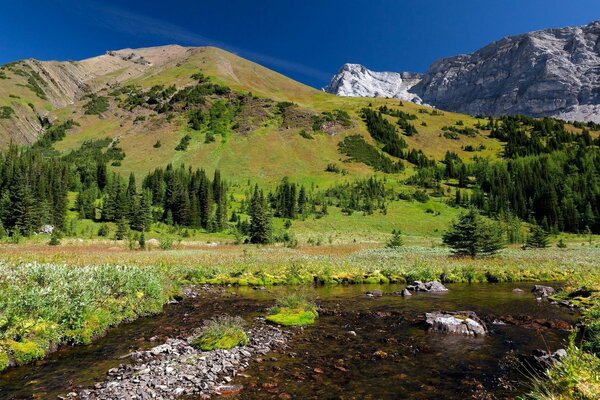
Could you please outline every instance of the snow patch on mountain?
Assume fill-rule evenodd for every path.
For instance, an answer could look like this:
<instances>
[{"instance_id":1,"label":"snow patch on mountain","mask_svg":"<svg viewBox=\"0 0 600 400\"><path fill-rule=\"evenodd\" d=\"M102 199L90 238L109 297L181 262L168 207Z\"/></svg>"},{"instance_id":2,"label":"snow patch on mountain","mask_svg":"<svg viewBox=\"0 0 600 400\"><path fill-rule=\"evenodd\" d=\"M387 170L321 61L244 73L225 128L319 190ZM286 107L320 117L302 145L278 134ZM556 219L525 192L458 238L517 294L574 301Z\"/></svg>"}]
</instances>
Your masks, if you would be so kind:
<instances>
[{"instance_id":1,"label":"snow patch on mountain","mask_svg":"<svg viewBox=\"0 0 600 400\"><path fill-rule=\"evenodd\" d=\"M410 101L421 104L422 102L419 96L408 91L421 81L421 75L413 73L378 72L372 71L359 64L345 64L333 78L329 84L323 90L327 92L341 96L358 97L374 97L395 98Z\"/></svg>"}]
</instances>

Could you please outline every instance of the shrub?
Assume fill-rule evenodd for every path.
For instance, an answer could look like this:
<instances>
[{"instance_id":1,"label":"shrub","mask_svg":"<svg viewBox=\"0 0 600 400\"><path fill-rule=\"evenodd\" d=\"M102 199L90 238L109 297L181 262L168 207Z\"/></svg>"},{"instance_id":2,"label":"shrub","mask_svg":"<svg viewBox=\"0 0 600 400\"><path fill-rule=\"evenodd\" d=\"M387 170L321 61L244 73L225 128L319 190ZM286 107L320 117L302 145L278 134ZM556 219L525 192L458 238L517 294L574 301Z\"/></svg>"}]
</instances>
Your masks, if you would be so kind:
<instances>
[{"instance_id":1,"label":"shrub","mask_svg":"<svg viewBox=\"0 0 600 400\"><path fill-rule=\"evenodd\" d=\"M186 134L180 141L180 142L175 148L175 150L180 151L184 151L187 149L192 138L189 134Z\"/></svg>"},{"instance_id":2,"label":"shrub","mask_svg":"<svg viewBox=\"0 0 600 400\"><path fill-rule=\"evenodd\" d=\"M98 236L104 237L108 237L110 234L110 227L106 224L102 224L99 229L98 232Z\"/></svg>"},{"instance_id":3,"label":"shrub","mask_svg":"<svg viewBox=\"0 0 600 400\"><path fill-rule=\"evenodd\" d=\"M191 345L199 350L208 351L219 349L230 349L237 346L248 344L249 340L243 328L244 324L244 320L239 317L222 316L209 320L197 335L191 340Z\"/></svg>"},{"instance_id":4,"label":"shrub","mask_svg":"<svg viewBox=\"0 0 600 400\"><path fill-rule=\"evenodd\" d=\"M163 250L170 250L173 248L173 244L174 242L172 237L170 236L164 235L166 236L161 237L159 242L160 244L160 248Z\"/></svg>"},{"instance_id":5,"label":"shrub","mask_svg":"<svg viewBox=\"0 0 600 400\"><path fill-rule=\"evenodd\" d=\"M1 106L0 109L0 119L9 119L14 114L14 110L11 107L7 106Z\"/></svg>"},{"instance_id":6,"label":"shrub","mask_svg":"<svg viewBox=\"0 0 600 400\"><path fill-rule=\"evenodd\" d=\"M95 94L88 95L89 101L83 106L86 115L99 115L102 113L107 111L109 106L108 98L103 96L99 96Z\"/></svg>"},{"instance_id":7,"label":"shrub","mask_svg":"<svg viewBox=\"0 0 600 400\"><path fill-rule=\"evenodd\" d=\"M162 144L160 140L156 140L158 141L152 146L155 148L159 148L163 145Z\"/></svg>"}]
</instances>

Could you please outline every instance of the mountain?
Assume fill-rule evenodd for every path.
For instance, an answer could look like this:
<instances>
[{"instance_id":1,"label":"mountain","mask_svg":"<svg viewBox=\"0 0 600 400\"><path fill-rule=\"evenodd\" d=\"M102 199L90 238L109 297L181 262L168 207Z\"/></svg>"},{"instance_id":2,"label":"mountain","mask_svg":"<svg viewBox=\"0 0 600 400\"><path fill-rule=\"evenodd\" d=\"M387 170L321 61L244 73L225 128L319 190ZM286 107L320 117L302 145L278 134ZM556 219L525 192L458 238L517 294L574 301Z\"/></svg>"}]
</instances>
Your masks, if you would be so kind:
<instances>
[{"instance_id":1,"label":"mountain","mask_svg":"<svg viewBox=\"0 0 600 400\"><path fill-rule=\"evenodd\" d=\"M505 38L495 42L473 53L442 59L432 64L419 82L408 89L409 94L419 98L424 102L442 109L474 115L524 114L536 117L553 116L569 120L600 121L600 21L583 26L543 30ZM363 74L337 74L325 90L334 94L354 96L386 96L404 83L400 74L375 88L371 83L370 76L379 74L370 71Z\"/></svg>"},{"instance_id":2,"label":"mountain","mask_svg":"<svg viewBox=\"0 0 600 400\"><path fill-rule=\"evenodd\" d=\"M399 100L339 97L314 89L250 61L215 47L162 46L153 48L116 50L81 61L49 61L27 60L10 63L0 69L0 149L11 143L32 144L53 127L70 120L74 122L61 138L52 144L55 150L67 154L90 142L97 143L107 138L124 152L124 158L110 167L124 176L132 172L141 176L157 167L173 163L219 170L239 181L254 180L272 182L288 176L300 179L316 179L324 184L341 178L325 170L328 164L336 164L345 170L348 179L372 174L373 169L362 163L343 163L349 158L340 152L339 145L348 136L360 134L370 143L374 143L361 118L361 110L367 106L397 108ZM408 146L440 160L448 150L467 158L474 154L464 149L486 148L477 154L495 157L501 149L501 142L483 134L472 136L461 135L451 140L440 134L442 128L462 121L466 127L474 127L478 120L466 115L450 113L432 115L428 107L406 102L402 110L415 118L412 122L420 134L403 137ZM192 105L174 101L174 91L183 93L199 83L193 76L200 72L212 83L226 86L232 93L203 95L202 104ZM213 105L219 102L228 104L220 135L212 137L206 121ZM205 119L196 127L189 121L195 111ZM185 149L177 149L183 139L190 143ZM167 93L164 99L155 99L157 94ZM404 75L405 83L409 82L413 75Z\"/></svg>"},{"instance_id":3,"label":"mountain","mask_svg":"<svg viewBox=\"0 0 600 400\"><path fill-rule=\"evenodd\" d=\"M342 96L359 97L377 97L394 98L411 101L421 105L422 102L419 96L408 91L421 81L422 75L414 73L377 72L372 71L361 65L357 64L345 64L332 79L328 86L323 89L326 92Z\"/></svg>"}]
</instances>

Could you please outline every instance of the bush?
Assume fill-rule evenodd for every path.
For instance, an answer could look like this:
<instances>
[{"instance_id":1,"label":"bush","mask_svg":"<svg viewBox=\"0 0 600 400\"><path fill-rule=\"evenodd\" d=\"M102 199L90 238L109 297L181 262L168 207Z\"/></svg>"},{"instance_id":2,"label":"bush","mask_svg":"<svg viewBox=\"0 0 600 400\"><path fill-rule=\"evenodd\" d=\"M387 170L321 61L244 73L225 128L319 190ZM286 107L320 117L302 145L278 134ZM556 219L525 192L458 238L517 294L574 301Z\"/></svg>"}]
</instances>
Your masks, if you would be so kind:
<instances>
[{"instance_id":1,"label":"bush","mask_svg":"<svg viewBox=\"0 0 600 400\"><path fill-rule=\"evenodd\" d=\"M103 237L108 237L110 234L110 227L106 224L102 224L99 229L98 232L98 236Z\"/></svg>"},{"instance_id":2,"label":"bush","mask_svg":"<svg viewBox=\"0 0 600 400\"><path fill-rule=\"evenodd\" d=\"M175 150L180 151L184 151L187 149L192 138L189 134L186 134L180 141L180 142L175 148Z\"/></svg>"},{"instance_id":3,"label":"bush","mask_svg":"<svg viewBox=\"0 0 600 400\"><path fill-rule=\"evenodd\" d=\"M245 323L243 319L239 317L222 316L209 320L197 335L191 340L191 345L196 348L203 351L209 351L217 349L230 349L237 346L242 346L248 344L249 340L243 328Z\"/></svg>"},{"instance_id":4,"label":"bush","mask_svg":"<svg viewBox=\"0 0 600 400\"><path fill-rule=\"evenodd\" d=\"M11 107L7 106L1 106L0 109L0 119L9 119L14 114L14 110Z\"/></svg>"},{"instance_id":5,"label":"bush","mask_svg":"<svg viewBox=\"0 0 600 400\"><path fill-rule=\"evenodd\" d=\"M99 115L102 113L107 111L109 106L108 98L103 96L98 96L95 94L88 95L89 101L83 106L86 115Z\"/></svg>"},{"instance_id":6,"label":"bush","mask_svg":"<svg viewBox=\"0 0 600 400\"><path fill-rule=\"evenodd\" d=\"M159 242L160 244L160 248L163 250L170 250L173 248L173 244L174 242L172 237L168 236L164 235L166 236L161 237Z\"/></svg>"}]
</instances>

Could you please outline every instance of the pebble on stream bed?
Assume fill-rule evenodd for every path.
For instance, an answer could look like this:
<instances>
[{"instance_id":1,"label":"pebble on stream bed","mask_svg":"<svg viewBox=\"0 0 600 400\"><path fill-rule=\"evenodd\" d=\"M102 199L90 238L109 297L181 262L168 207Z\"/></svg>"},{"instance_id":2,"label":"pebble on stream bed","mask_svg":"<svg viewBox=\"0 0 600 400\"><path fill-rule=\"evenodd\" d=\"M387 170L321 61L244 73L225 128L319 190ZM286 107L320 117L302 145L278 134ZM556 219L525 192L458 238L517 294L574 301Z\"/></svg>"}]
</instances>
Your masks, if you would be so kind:
<instances>
[{"instance_id":1,"label":"pebble on stream bed","mask_svg":"<svg viewBox=\"0 0 600 400\"><path fill-rule=\"evenodd\" d=\"M216 350L205 352L193 348L188 340L172 339L147 351L137 351L129 355L133 363L121 365L108 371L107 379L103 382L95 385L93 389L87 389L67 394L63 399L88 399L92 400L133 399L174 399L186 395L208 396L217 393L232 380L235 375L248 367L250 359L254 356L266 354L275 348L284 347L289 335L282 330L259 321L248 333L250 341L248 345L227 350Z\"/></svg>"}]
</instances>

